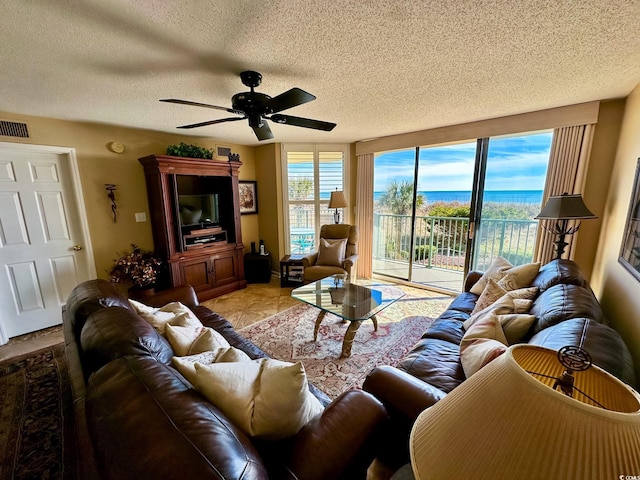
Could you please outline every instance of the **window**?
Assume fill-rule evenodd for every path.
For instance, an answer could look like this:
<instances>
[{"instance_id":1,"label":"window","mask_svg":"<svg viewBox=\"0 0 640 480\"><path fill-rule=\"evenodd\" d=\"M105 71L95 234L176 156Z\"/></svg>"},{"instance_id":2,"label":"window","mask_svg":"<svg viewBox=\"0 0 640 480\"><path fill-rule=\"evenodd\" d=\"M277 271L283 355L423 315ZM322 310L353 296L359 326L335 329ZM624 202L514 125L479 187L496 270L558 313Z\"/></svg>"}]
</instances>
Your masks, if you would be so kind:
<instances>
[{"instance_id":1,"label":"window","mask_svg":"<svg viewBox=\"0 0 640 480\"><path fill-rule=\"evenodd\" d=\"M347 190L348 182L346 176L349 154L349 145L316 145L288 144L283 146L283 185L285 209L288 213L286 220L285 233L288 239L289 254L307 254L316 250L315 244L321 225L333 222L333 212L327 208L331 192L337 190L344 190L346 198L349 198ZM341 212L341 218L345 219L345 212Z\"/></svg>"}]
</instances>

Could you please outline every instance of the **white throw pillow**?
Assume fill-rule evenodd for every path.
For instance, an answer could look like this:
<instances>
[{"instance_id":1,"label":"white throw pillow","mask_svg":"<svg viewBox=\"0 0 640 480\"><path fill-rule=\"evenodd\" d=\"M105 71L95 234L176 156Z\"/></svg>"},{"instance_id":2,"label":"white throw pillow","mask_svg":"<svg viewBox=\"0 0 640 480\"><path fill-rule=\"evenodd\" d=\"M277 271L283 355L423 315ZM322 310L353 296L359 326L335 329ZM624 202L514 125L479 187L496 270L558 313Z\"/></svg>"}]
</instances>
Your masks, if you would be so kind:
<instances>
[{"instance_id":1,"label":"white throw pillow","mask_svg":"<svg viewBox=\"0 0 640 480\"><path fill-rule=\"evenodd\" d=\"M217 350L221 348L227 348L231 346L223 336L210 327L195 328L175 326L168 324L165 329L165 335L171 346L176 356L183 356L192 355L204 352Z\"/></svg>"},{"instance_id":2,"label":"white throw pillow","mask_svg":"<svg viewBox=\"0 0 640 480\"><path fill-rule=\"evenodd\" d=\"M508 343L496 313L491 313L475 323L469 328L463 337L460 346L460 360L467 379L490 362L505 352L507 348Z\"/></svg>"},{"instance_id":3,"label":"white throw pillow","mask_svg":"<svg viewBox=\"0 0 640 480\"><path fill-rule=\"evenodd\" d=\"M179 302L172 302L159 308L148 306L135 300L129 299L130 303L138 314L140 316L151 324L160 334L164 335L165 331L165 326L169 324L195 328L203 326L197 316L187 307Z\"/></svg>"},{"instance_id":4,"label":"white throw pillow","mask_svg":"<svg viewBox=\"0 0 640 480\"><path fill-rule=\"evenodd\" d=\"M206 365L195 363L198 388L204 395L248 435L266 439L282 439L295 435L304 425L323 413L323 405L309 392L306 374L301 361L294 364L271 359L260 359L247 362L217 363Z\"/></svg>"}]
</instances>

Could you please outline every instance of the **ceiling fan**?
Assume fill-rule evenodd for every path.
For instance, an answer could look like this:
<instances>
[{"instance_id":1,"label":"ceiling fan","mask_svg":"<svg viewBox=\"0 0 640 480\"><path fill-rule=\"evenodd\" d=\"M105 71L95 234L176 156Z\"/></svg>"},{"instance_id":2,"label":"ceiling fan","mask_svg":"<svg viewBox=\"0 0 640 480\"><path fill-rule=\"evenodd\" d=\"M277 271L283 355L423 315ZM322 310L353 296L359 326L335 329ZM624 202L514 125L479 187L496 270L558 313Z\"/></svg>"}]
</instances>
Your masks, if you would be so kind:
<instances>
[{"instance_id":1,"label":"ceiling fan","mask_svg":"<svg viewBox=\"0 0 640 480\"><path fill-rule=\"evenodd\" d=\"M242 116L225 118L176 127L183 129L189 129L221 123L248 119L250 126L260 141L274 138L267 121L270 120L276 123L327 131L331 131L337 124L333 123L277 113L285 110L315 100L315 96L298 88L293 88L273 98L266 94L255 92L254 88L260 85L262 80L262 75L255 71L245 71L240 73L241 82L250 88L250 92L243 92L235 94L232 98L232 107L229 108L189 101L177 99L163 99L159 101L164 102L196 106L220 110Z\"/></svg>"}]
</instances>

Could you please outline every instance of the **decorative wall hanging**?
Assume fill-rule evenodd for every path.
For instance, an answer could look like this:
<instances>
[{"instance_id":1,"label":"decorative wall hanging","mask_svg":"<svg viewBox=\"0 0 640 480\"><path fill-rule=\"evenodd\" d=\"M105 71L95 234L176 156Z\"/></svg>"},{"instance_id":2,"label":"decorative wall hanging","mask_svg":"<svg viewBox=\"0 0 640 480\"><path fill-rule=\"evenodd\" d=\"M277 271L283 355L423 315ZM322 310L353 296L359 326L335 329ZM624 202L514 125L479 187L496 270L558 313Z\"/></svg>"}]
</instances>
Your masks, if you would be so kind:
<instances>
[{"instance_id":1,"label":"decorative wall hanging","mask_svg":"<svg viewBox=\"0 0 640 480\"><path fill-rule=\"evenodd\" d=\"M239 198L240 214L253 214L258 213L257 196L257 181L239 181Z\"/></svg>"},{"instance_id":2,"label":"decorative wall hanging","mask_svg":"<svg viewBox=\"0 0 640 480\"><path fill-rule=\"evenodd\" d=\"M636 279L640 280L640 157L637 164L630 202L627 215L626 224L619 257L619 261Z\"/></svg>"},{"instance_id":3,"label":"decorative wall hanging","mask_svg":"<svg viewBox=\"0 0 640 480\"><path fill-rule=\"evenodd\" d=\"M111 201L111 208L113 216L113 222L116 223L117 219L117 206L115 196L116 185L114 184L105 184L105 188L108 192L107 196Z\"/></svg>"}]
</instances>

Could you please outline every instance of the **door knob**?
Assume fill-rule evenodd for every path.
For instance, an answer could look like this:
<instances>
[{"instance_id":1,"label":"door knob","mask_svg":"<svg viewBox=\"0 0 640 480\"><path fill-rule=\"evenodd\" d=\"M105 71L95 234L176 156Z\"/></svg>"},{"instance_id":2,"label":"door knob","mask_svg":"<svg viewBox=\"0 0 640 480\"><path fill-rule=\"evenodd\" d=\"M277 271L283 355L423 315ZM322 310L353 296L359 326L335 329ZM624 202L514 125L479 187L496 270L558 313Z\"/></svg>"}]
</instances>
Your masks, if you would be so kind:
<instances>
[{"instance_id":1,"label":"door knob","mask_svg":"<svg viewBox=\"0 0 640 480\"><path fill-rule=\"evenodd\" d=\"M74 247L73 245L73 249L74 251L78 251L82 250L82 246L76 245Z\"/></svg>"}]
</instances>

